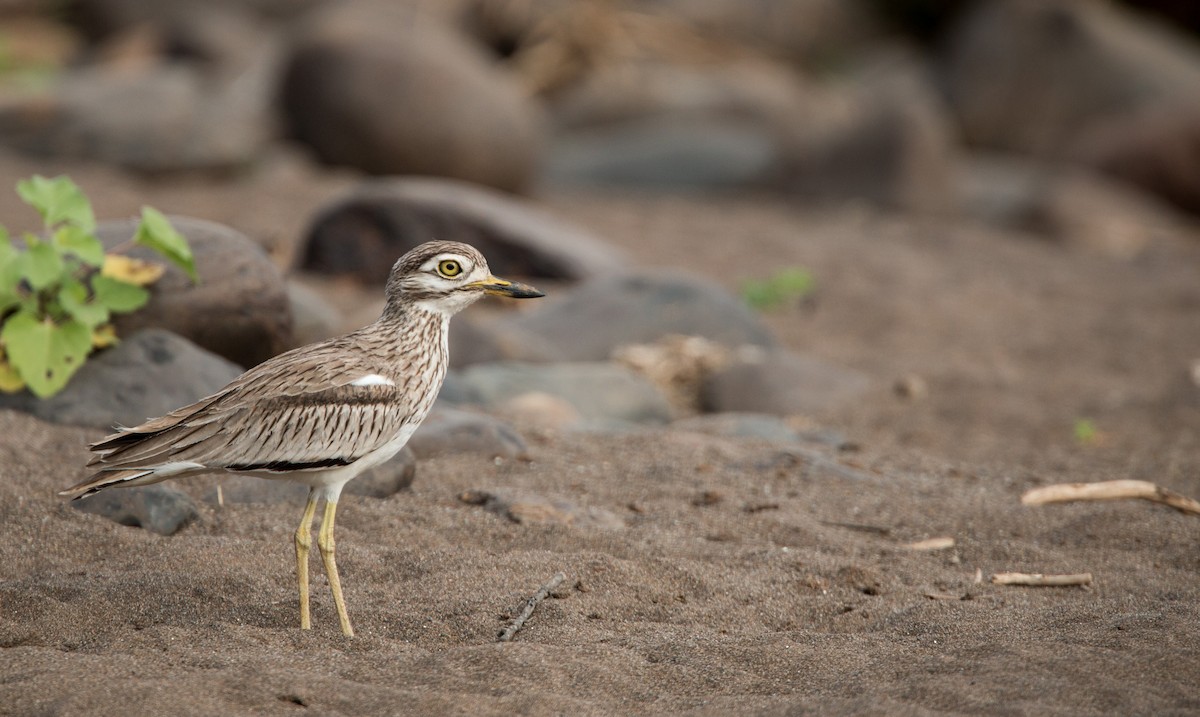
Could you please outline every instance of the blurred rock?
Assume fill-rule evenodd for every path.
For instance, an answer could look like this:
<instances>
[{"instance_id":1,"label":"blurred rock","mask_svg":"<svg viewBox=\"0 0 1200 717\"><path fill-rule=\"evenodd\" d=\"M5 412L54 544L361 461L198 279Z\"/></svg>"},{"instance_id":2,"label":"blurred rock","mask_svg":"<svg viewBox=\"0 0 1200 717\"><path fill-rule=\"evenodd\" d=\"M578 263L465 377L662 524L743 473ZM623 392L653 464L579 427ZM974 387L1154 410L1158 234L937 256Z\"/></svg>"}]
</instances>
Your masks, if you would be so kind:
<instances>
[{"instance_id":1,"label":"blurred rock","mask_svg":"<svg viewBox=\"0 0 1200 717\"><path fill-rule=\"evenodd\" d=\"M976 153L963 163L962 180L959 186L963 209L970 215L999 227L1029 232L1071 246L1126 260L1138 255L1153 241L1170 237L1196 236L1196 226L1173 208L1131 185L1079 168L1066 168L1015 156L998 156Z\"/></svg>"},{"instance_id":2,"label":"blurred rock","mask_svg":"<svg viewBox=\"0 0 1200 717\"><path fill-rule=\"evenodd\" d=\"M71 502L72 506L81 511L102 516L123 525L142 528L161 535L172 535L199 515L196 505L190 497L176 487L159 484L111 489Z\"/></svg>"},{"instance_id":3,"label":"blurred rock","mask_svg":"<svg viewBox=\"0 0 1200 717\"><path fill-rule=\"evenodd\" d=\"M536 391L558 397L570 403L584 419L615 420L645 423L662 423L671 419L671 409L666 400L650 382L625 368L611 363L576 363L534 364L505 362L472 366L461 372L461 380L481 404L492 410L498 409L516 396Z\"/></svg>"},{"instance_id":4,"label":"blurred rock","mask_svg":"<svg viewBox=\"0 0 1200 717\"><path fill-rule=\"evenodd\" d=\"M618 529L626 527L624 521L612 512L598 507L583 507L564 499L551 499L540 495L501 490L492 491L480 490L470 490L458 496L462 502L473 505L481 505L487 510L519 524L556 524L577 527L608 529Z\"/></svg>"},{"instance_id":5,"label":"blurred rock","mask_svg":"<svg viewBox=\"0 0 1200 717\"><path fill-rule=\"evenodd\" d=\"M119 316L115 322L119 335L127 335L141 328L165 328L245 367L256 365L293 345L291 308L283 276L263 250L240 232L216 223L186 217L170 216L171 223L189 240L200 282L195 285L186 274L173 266L151 287L152 299L146 306L136 312ZM122 244L135 235L137 220L101 222L96 233L108 248ZM164 264L159 254L139 246L126 254Z\"/></svg>"},{"instance_id":6,"label":"blurred rock","mask_svg":"<svg viewBox=\"0 0 1200 717\"><path fill-rule=\"evenodd\" d=\"M793 443L801 440L801 436L778 416L758 413L728 412L687 417L671 423L671 429L721 436L739 438L751 438L783 443Z\"/></svg>"},{"instance_id":7,"label":"blurred rock","mask_svg":"<svg viewBox=\"0 0 1200 717\"><path fill-rule=\"evenodd\" d=\"M494 410L516 425L546 431L558 431L567 430L579 424L583 420L580 412L569 402L562 398L540 391L532 391L517 395L500 403Z\"/></svg>"},{"instance_id":8,"label":"blurred rock","mask_svg":"<svg viewBox=\"0 0 1200 717\"><path fill-rule=\"evenodd\" d=\"M513 330L541 337L555 347L568 361L607 360L620 345L651 343L668 334L699 336L729 346L748 344L771 346L775 341L761 320L738 299L708 279L676 271L643 271L636 273L600 278L585 283L561 298L543 301L543 306L497 321L495 325L502 331Z\"/></svg>"},{"instance_id":9,"label":"blurred rock","mask_svg":"<svg viewBox=\"0 0 1200 717\"><path fill-rule=\"evenodd\" d=\"M780 139L763 127L745 122L703 118L674 118L665 116L623 122L566 134L552 145L540 183L546 186L620 186L666 190L714 189L766 185L779 166Z\"/></svg>"},{"instance_id":10,"label":"blurred rock","mask_svg":"<svg viewBox=\"0 0 1200 717\"><path fill-rule=\"evenodd\" d=\"M457 318L450 324L449 345L450 363L452 367L459 368L474 364L501 361L528 361L543 362L563 360L562 353L554 344L542 337L513 327L499 324L494 318L490 321L476 319L475 315L469 314Z\"/></svg>"},{"instance_id":11,"label":"blurred rock","mask_svg":"<svg viewBox=\"0 0 1200 717\"><path fill-rule=\"evenodd\" d=\"M832 408L862 395L870 385L868 377L856 371L785 351L748 350L740 352L734 363L712 375L704 386L702 395L705 408L713 412L745 412L784 415L804 414Z\"/></svg>"},{"instance_id":12,"label":"blurred rock","mask_svg":"<svg viewBox=\"0 0 1200 717\"><path fill-rule=\"evenodd\" d=\"M386 462L363 473L346 484L344 492L348 494L383 499L409 488L415 479L417 467L417 456L411 446L405 446L402 450Z\"/></svg>"},{"instance_id":13,"label":"blurred rock","mask_svg":"<svg viewBox=\"0 0 1200 717\"><path fill-rule=\"evenodd\" d=\"M293 346L302 346L341 334L342 315L318 292L301 283L289 279L286 284L286 288L292 321Z\"/></svg>"},{"instance_id":14,"label":"blurred rock","mask_svg":"<svg viewBox=\"0 0 1200 717\"><path fill-rule=\"evenodd\" d=\"M836 62L847 53L882 34L884 29L871 11L869 3L852 0L792 0L786 3L775 0L650 0L637 5L640 10L686 21L707 36L717 37L805 64L828 65Z\"/></svg>"},{"instance_id":15,"label":"blurred rock","mask_svg":"<svg viewBox=\"0 0 1200 717\"><path fill-rule=\"evenodd\" d=\"M408 250L431 239L460 241L473 245L485 255L493 272L501 276L578 280L611 274L626 264L620 253L578 228L558 220L513 197L457 181L415 178L391 178L368 182L344 198L323 209L315 219L299 252L302 269L327 274L350 274L365 282L383 285L394 261Z\"/></svg>"},{"instance_id":16,"label":"blurred rock","mask_svg":"<svg viewBox=\"0 0 1200 717\"><path fill-rule=\"evenodd\" d=\"M1074 151L1074 157L1109 174L1137 185L1194 214L1200 214L1200 150L1200 99L1193 96L1191 105L1166 105L1098 125L1090 130L1078 143Z\"/></svg>"},{"instance_id":17,"label":"blurred rock","mask_svg":"<svg viewBox=\"0 0 1200 717\"><path fill-rule=\"evenodd\" d=\"M523 458L527 452L527 446L520 434L502 420L480 413L437 406L415 432L408 444L415 456L421 459L444 455L482 454L490 458Z\"/></svg>"},{"instance_id":18,"label":"blurred rock","mask_svg":"<svg viewBox=\"0 0 1200 717\"><path fill-rule=\"evenodd\" d=\"M21 410L48 422L91 426L108 430L117 425L134 426L214 393L243 372L239 367L167 331L149 328L127 336L115 346L93 355L74 376L63 391L47 399L39 399L27 392L12 394L0 393L0 407Z\"/></svg>"},{"instance_id":19,"label":"blurred rock","mask_svg":"<svg viewBox=\"0 0 1200 717\"><path fill-rule=\"evenodd\" d=\"M942 66L946 92L966 139L971 143L1049 157L1067 157L1095 141L1089 135L1096 130L1113 137L1125 123L1135 122L1140 113L1151 108L1193 104L1200 99L1200 50L1186 39L1113 3L1063 0L990 0L978 3L952 32Z\"/></svg>"},{"instance_id":20,"label":"blurred rock","mask_svg":"<svg viewBox=\"0 0 1200 717\"><path fill-rule=\"evenodd\" d=\"M237 57L209 66L197 62L169 61L154 53L171 48L153 46L135 51L147 57L78 67L62 74L48 89L25 93L7 92L0 96L0 142L35 156L94 160L144 172L226 169L244 166L255 159L275 134L272 103L278 68L278 51L273 42L259 37Z\"/></svg>"},{"instance_id":21,"label":"blurred rock","mask_svg":"<svg viewBox=\"0 0 1200 717\"><path fill-rule=\"evenodd\" d=\"M421 174L455 178L512 191L524 189L532 178L541 151L538 109L526 99L514 79L496 66L475 46L443 24L402 5L357 2L329 4L312 14L295 40L286 67L282 90L282 105L293 136L312 147L323 160L379 174Z\"/></svg>"},{"instance_id":22,"label":"blurred rock","mask_svg":"<svg viewBox=\"0 0 1200 717\"><path fill-rule=\"evenodd\" d=\"M804 115L798 115L789 135L777 183L802 197L822 201L866 200L889 209L938 214L952 210L957 156L957 138L948 114L919 63L907 54L888 53L874 61L875 69L865 70L852 82L833 88Z\"/></svg>"}]
</instances>

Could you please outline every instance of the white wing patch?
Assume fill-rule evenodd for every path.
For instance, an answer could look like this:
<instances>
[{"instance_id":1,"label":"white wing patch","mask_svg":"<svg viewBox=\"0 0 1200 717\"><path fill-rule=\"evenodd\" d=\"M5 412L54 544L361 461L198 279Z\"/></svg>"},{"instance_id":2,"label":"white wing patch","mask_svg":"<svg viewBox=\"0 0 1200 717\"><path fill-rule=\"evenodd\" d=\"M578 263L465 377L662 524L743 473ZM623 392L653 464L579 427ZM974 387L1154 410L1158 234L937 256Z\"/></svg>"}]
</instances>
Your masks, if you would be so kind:
<instances>
[{"instance_id":1,"label":"white wing patch","mask_svg":"<svg viewBox=\"0 0 1200 717\"><path fill-rule=\"evenodd\" d=\"M349 385L357 387L384 386L396 386L392 380L378 374L367 374L351 382Z\"/></svg>"}]
</instances>

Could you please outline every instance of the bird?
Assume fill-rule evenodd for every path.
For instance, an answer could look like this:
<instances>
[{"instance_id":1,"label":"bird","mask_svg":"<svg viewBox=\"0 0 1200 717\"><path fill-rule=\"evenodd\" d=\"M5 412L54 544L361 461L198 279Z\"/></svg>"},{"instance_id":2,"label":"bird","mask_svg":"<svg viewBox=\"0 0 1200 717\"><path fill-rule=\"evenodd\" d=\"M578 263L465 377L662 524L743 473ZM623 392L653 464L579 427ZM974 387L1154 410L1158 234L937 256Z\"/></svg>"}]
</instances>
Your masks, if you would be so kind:
<instances>
[{"instance_id":1,"label":"bird","mask_svg":"<svg viewBox=\"0 0 1200 717\"><path fill-rule=\"evenodd\" d=\"M493 276L482 253L461 242L429 241L406 252L392 267L385 289L386 301L381 316L373 323L348 334L294 349L255 366L210 396L133 427L116 427L116 432L90 445L92 476L58 494L71 501L117 486L138 486L201 473L234 473L295 482L309 486L307 503L294 537L301 629L311 629L308 569L312 525L319 502L326 503L317 541L344 636L355 635L345 604L335 558L334 521L339 498L346 482L393 457L404 446L431 409L448 369L448 327L452 316L487 294L523 299L545 296L533 287Z\"/></svg>"}]
</instances>

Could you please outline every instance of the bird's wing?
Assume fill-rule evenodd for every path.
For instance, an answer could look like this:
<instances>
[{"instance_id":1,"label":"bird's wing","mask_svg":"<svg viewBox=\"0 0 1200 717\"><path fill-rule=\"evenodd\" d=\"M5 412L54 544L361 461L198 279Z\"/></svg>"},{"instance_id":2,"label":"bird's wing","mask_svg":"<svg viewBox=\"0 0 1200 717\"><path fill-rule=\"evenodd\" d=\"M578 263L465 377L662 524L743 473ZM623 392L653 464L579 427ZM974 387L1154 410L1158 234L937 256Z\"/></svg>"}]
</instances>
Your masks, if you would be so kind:
<instances>
[{"instance_id":1,"label":"bird's wing","mask_svg":"<svg viewBox=\"0 0 1200 717\"><path fill-rule=\"evenodd\" d=\"M186 466L186 472L223 469L243 472L309 470L349 464L389 442L414 415L413 399L422 387L409 387L405 376L379 374L378 363L340 347L311 347L302 354L284 354L248 372L220 392L167 415L109 436L90 447L96 454L89 465L108 471L165 466Z\"/></svg>"}]
</instances>

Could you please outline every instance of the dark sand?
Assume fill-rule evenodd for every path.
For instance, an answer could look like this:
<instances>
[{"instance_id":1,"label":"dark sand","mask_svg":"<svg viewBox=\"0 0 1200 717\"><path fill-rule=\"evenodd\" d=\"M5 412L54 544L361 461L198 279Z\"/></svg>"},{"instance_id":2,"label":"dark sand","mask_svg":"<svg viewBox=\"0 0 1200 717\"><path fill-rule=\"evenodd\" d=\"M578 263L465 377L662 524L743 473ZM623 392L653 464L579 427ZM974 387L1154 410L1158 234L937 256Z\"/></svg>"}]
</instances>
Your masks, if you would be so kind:
<instances>
[{"instance_id":1,"label":"dark sand","mask_svg":"<svg viewBox=\"0 0 1200 717\"><path fill-rule=\"evenodd\" d=\"M463 457L422 462L413 490L384 500L346 496L338 515L339 562L357 638L341 636L322 571L314 560L314 631L298 630L291 540L301 505L210 506L178 536L161 537L78 512L52 496L84 475L85 443L99 434L0 413L0 714L859 714L1200 714L1200 520L1145 501L1021 507L1021 492L1048 483L1139 477L1200 498L1200 392L1187 373L1200 354L1200 247L1164 242L1136 261L1122 262L957 222L893 219L860 209L805 211L758 200L625 199L575 195L550 197L547 206L624 246L639 265L689 268L729 287L782 265L805 264L821 282L816 304L772 314L769 320L787 346L868 372L876 386L864 400L808 419L845 434L859 450L824 456L862 471L858 479L790 457L775 446L657 429L619 438L530 432L532 462L495 462ZM227 223L259 235L286 260L287 242L317 201L347 185L284 167L267 179L243 179L239 187L98 180L102 172L75 171L106 217L126 213L142 202ZM517 524L456 499L465 489L514 489L611 511L625 520L622 529ZM1094 573L1091 589L993 587L992 572ZM494 639L521 604L558 570L569 578L508 645ZM924 378L930 393L920 401L897 398L891 383L909 373ZM915 553L903 544L940 535L956 539L954 549ZM1085 416L1101 430L1096 445L1076 442L1072 425ZM180 485L199 497L212 481L192 478ZM20 216L7 198L0 205L5 224Z\"/></svg>"}]
</instances>

